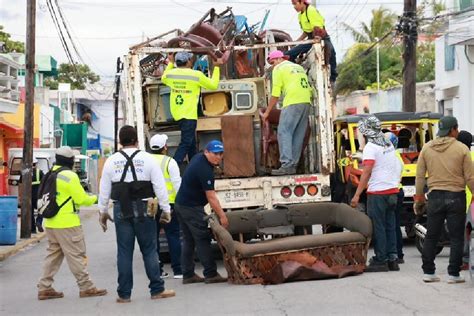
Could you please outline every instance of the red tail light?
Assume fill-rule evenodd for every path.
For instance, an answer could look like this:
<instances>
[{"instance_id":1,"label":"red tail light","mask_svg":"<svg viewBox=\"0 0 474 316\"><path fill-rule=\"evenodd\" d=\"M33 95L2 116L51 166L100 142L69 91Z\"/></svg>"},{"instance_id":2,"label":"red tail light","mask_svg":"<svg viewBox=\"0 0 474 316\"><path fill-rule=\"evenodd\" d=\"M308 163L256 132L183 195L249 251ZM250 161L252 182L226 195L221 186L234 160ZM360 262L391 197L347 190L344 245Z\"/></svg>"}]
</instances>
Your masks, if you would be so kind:
<instances>
[{"instance_id":1,"label":"red tail light","mask_svg":"<svg viewBox=\"0 0 474 316\"><path fill-rule=\"evenodd\" d=\"M280 192L282 197L287 198L289 198L291 196L292 192L290 188L286 186L282 188Z\"/></svg>"},{"instance_id":2,"label":"red tail light","mask_svg":"<svg viewBox=\"0 0 474 316\"><path fill-rule=\"evenodd\" d=\"M305 188L303 186L299 185L294 188L294 194L298 197L300 197L304 195L305 193Z\"/></svg>"}]
</instances>

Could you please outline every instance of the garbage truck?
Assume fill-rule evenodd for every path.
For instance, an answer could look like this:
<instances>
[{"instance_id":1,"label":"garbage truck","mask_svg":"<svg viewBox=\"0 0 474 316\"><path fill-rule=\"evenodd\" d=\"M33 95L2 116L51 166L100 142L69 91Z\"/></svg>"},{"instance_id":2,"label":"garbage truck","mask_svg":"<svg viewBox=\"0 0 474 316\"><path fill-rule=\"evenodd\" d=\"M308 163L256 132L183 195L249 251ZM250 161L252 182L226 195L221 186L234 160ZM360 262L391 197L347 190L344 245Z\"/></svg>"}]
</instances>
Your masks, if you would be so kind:
<instances>
[{"instance_id":1,"label":"garbage truck","mask_svg":"<svg viewBox=\"0 0 474 316\"><path fill-rule=\"evenodd\" d=\"M169 153L172 157L180 141L180 130L170 113L170 89L160 81L166 65L167 54L182 51L193 52L196 57L195 69L199 69L210 76L214 57L227 61L221 66L221 78L217 90L202 90L199 104L196 136L198 150L202 150L211 139L223 140L225 151L222 166L216 170L215 189L223 209L227 211L247 209L271 209L276 205L282 205L331 201L330 174L335 172L335 160L332 128L333 102L329 80L329 66L325 61L325 50L324 41L318 39L298 42L293 42L286 32L278 30L258 31L247 25L244 18L234 16L229 10L216 15L212 10L186 32L174 30L131 47L123 62L123 68L119 82L119 101L125 124L137 127L140 149L147 150L149 139L157 133L167 134ZM261 119L271 95L271 68L266 62L267 55L275 49L286 50L301 43L312 43L312 49L298 61L306 71L313 94L308 126L301 158L295 175L271 176L270 170L280 167L277 132L280 109L273 110L267 122Z\"/></svg>"}]
</instances>

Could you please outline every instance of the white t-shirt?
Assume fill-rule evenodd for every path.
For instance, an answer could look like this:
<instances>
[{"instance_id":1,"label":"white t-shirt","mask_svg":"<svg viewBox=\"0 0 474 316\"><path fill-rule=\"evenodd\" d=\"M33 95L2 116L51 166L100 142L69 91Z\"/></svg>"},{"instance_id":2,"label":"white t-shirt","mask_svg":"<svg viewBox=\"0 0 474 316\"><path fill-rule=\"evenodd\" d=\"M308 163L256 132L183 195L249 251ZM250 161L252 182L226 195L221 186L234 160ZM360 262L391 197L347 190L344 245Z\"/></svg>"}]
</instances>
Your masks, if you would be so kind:
<instances>
[{"instance_id":1,"label":"white t-shirt","mask_svg":"<svg viewBox=\"0 0 474 316\"><path fill-rule=\"evenodd\" d=\"M159 202L160 208L165 212L169 212L170 208L168 199L168 195L163 175L159 165L156 163L156 159L149 153L142 151L133 158L133 162L136 172L137 180L142 181L151 181L154 192ZM98 204L100 212L107 212L108 208L108 203L111 195L112 183L120 181L126 163L126 159L121 153L117 152L107 159L104 165L100 185L99 203ZM123 182L133 182L133 177L131 168L128 168L127 174ZM130 157L138 148L127 148L123 151Z\"/></svg>"},{"instance_id":2,"label":"white t-shirt","mask_svg":"<svg viewBox=\"0 0 474 316\"><path fill-rule=\"evenodd\" d=\"M393 146L385 147L379 146L369 142L364 148L363 153L363 163L366 164L374 163L371 176L369 180L367 193L373 193L394 189L398 189L399 186L403 165L397 157Z\"/></svg>"}]
</instances>

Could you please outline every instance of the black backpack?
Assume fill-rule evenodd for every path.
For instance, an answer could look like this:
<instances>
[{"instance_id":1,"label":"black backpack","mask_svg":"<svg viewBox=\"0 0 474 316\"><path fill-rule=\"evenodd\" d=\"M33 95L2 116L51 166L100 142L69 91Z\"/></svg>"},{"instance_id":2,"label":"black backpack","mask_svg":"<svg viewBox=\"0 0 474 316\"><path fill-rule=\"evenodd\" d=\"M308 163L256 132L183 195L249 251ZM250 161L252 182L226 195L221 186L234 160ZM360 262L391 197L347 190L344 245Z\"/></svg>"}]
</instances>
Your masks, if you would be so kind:
<instances>
[{"instance_id":1,"label":"black backpack","mask_svg":"<svg viewBox=\"0 0 474 316\"><path fill-rule=\"evenodd\" d=\"M65 204L71 200L71 197L70 197L60 205L57 204L56 199L57 192L56 183L57 177L60 172L66 170L71 170L66 167L61 167L56 170L51 169L44 177L41 181L38 191L38 213L42 215L45 218L50 218L54 217Z\"/></svg>"}]
</instances>

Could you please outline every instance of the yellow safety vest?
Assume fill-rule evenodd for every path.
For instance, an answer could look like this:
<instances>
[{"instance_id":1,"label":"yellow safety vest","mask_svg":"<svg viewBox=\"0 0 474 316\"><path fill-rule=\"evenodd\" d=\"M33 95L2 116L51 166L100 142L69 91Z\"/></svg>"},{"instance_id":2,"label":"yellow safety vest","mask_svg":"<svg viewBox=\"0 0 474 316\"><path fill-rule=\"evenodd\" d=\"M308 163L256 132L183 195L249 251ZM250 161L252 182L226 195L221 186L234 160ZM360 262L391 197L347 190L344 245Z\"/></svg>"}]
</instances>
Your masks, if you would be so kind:
<instances>
[{"instance_id":1,"label":"yellow safety vest","mask_svg":"<svg viewBox=\"0 0 474 316\"><path fill-rule=\"evenodd\" d=\"M169 203L175 203L175 201L177 193L174 188L171 179L168 169L169 163L170 162L172 158L168 156L164 155L157 154L153 155L158 162L162 171L164 178L167 190Z\"/></svg>"},{"instance_id":2,"label":"yellow safety vest","mask_svg":"<svg viewBox=\"0 0 474 316\"><path fill-rule=\"evenodd\" d=\"M39 185L40 183L40 172L39 168L36 168L36 181L34 181L33 180L32 185Z\"/></svg>"},{"instance_id":3,"label":"yellow safety vest","mask_svg":"<svg viewBox=\"0 0 474 316\"><path fill-rule=\"evenodd\" d=\"M402 164L402 172L403 174L404 163L403 158L401 156L400 152L395 149L395 153L397 157ZM403 189L403 185L402 182L403 176L402 176L400 181L399 188L399 189Z\"/></svg>"},{"instance_id":4,"label":"yellow safety vest","mask_svg":"<svg viewBox=\"0 0 474 316\"><path fill-rule=\"evenodd\" d=\"M84 190L80 183L80 180L76 173L70 170L65 170L58 173L56 181L56 201L58 205L62 205L70 196L71 198L59 211L53 218L45 218L45 228L54 228L58 229L76 227L81 225L79 216L75 206L88 206L93 204L97 201L97 197L94 195L88 195ZM52 170L57 170L61 166L54 165Z\"/></svg>"},{"instance_id":5,"label":"yellow safety vest","mask_svg":"<svg viewBox=\"0 0 474 316\"><path fill-rule=\"evenodd\" d=\"M468 187L466 185L466 196L467 210L468 212L472 201L472 193ZM471 158L473 162L474 160L474 152L471 152Z\"/></svg>"},{"instance_id":6,"label":"yellow safety vest","mask_svg":"<svg viewBox=\"0 0 474 316\"><path fill-rule=\"evenodd\" d=\"M198 105L201 88L204 88L208 90L216 90L218 86L220 74L220 67L214 67L212 77L209 78L199 71L187 68L174 68L173 63L169 63L161 79L162 82L171 88L170 99L170 111L175 121L178 121L182 119L197 120L198 116Z\"/></svg>"}]
</instances>

